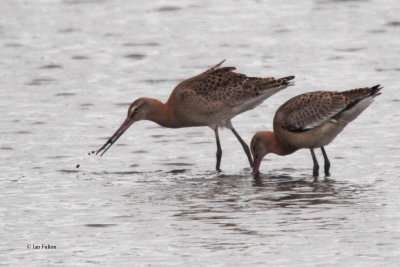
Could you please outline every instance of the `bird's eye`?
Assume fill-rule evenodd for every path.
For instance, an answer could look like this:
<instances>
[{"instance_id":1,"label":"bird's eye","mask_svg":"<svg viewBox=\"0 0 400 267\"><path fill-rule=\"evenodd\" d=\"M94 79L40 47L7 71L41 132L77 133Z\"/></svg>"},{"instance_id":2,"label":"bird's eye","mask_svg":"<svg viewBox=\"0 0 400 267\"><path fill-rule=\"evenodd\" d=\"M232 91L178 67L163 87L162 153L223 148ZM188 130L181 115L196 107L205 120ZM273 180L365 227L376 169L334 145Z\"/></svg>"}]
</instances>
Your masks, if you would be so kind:
<instances>
[{"instance_id":1,"label":"bird's eye","mask_svg":"<svg viewBox=\"0 0 400 267\"><path fill-rule=\"evenodd\" d=\"M129 109L128 114L129 117L133 117L134 115L138 113L139 109L138 107L133 107Z\"/></svg>"}]
</instances>

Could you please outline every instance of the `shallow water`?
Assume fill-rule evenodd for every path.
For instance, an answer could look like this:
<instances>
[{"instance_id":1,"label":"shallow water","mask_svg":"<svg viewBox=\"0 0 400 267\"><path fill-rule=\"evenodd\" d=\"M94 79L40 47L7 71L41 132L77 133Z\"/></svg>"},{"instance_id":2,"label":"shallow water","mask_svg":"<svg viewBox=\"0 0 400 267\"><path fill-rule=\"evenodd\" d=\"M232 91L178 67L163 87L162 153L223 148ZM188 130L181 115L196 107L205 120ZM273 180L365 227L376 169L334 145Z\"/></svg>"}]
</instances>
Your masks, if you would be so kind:
<instances>
[{"instance_id":1,"label":"shallow water","mask_svg":"<svg viewBox=\"0 0 400 267\"><path fill-rule=\"evenodd\" d=\"M400 5L398 1L281 1L279 5L273 1L139 1L24 1L1 1L0 37L1 43L0 140L0 235L0 265L50 265L73 266L99 265L178 266L384 266L398 266L400 262L400 164L400 87ZM146 95L165 101L177 82L200 72L226 58L225 66L236 66L239 72L254 76L278 76L296 75L296 85L271 97L259 107L234 119L232 124L248 143L256 130L271 129L274 110L293 95L315 90L341 90L381 84L385 87L383 94L326 149L332 164L332 177L315 180L311 177L312 161L308 150L300 151L288 157L268 156L261 165L262 175L257 179L252 177L240 145L229 131L220 132L223 152L221 175L215 172L215 145L213 132L206 128L164 129L150 122L137 123L101 158L87 154L99 148L124 120L129 102ZM42 244L56 246L56 249L31 249ZM322 166L322 155L318 152L318 157Z\"/></svg>"}]
</instances>

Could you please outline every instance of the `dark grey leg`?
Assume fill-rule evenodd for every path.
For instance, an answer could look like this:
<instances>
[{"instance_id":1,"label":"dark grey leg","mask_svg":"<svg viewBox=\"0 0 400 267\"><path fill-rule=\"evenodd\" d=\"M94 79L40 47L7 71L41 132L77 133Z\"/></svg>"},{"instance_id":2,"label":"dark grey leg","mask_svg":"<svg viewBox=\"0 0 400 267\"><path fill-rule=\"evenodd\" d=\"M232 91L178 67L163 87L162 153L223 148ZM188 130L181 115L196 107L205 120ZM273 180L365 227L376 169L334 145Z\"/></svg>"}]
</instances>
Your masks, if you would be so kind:
<instances>
[{"instance_id":1,"label":"dark grey leg","mask_svg":"<svg viewBox=\"0 0 400 267\"><path fill-rule=\"evenodd\" d=\"M324 168L325 174L326 176L330 176L329 170L330 168L330 162L325 151L324 147L321 147L321 149L324 159Z\"/></svg>"},{"instance_id":2,"label":"dark grey leg","mask_svg":"<svg viewBox=\"0 0 400 267\"><path fill-rule=\"evenodd\" d=\"M319 165L315 155L314 150L313 148L310 148L311 153L314 165L313 168L313 176L316 177L319 175Z\"/></svg>"},{"instance_id":3,"label":"dark grey leg","mask_svg":"<svg viewBox=\"0 0 400 267\"><path fill-rule=\"evenodd\" d=\"M218 127L216 127L214 131L215 131L216 142L217 146L217 150L216 155L217 159L216 166L216 170L219 172L221 172L220 166L222 154L222 151L220 143L218 131Z\"/></svg>"},{"instance_id":4,"label":"dark grey leg","mask_svg":"<svg viewBox=\"0 0 400 267\"><path fill-rule=\"evenodd\" d=\"M233 133L239 141L241 144L248 158L249 164L250 162L250 167L253 167L253 160L251 155L250 150L248 146L243 140L233 127L232 125L230 128Z\"/></svg>"}]
</instances>

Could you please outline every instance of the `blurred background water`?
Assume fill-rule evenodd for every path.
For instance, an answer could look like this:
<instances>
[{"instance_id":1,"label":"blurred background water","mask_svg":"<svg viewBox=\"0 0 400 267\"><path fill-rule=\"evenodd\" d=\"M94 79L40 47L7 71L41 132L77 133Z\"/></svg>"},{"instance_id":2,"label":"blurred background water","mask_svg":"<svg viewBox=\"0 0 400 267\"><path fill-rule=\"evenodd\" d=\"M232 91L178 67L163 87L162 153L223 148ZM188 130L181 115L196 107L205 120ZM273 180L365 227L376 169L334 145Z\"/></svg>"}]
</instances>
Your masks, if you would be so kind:
<instances>
[{"instance_id":1,"label":"blurred background water","mask_svg":"<svg viewBox=\"0 0 400 267\"><path fill-rule=\"evenodd\" d=\"M0 1L0 80L0 188L0 265L69 266L103 265L164 266L400 266L400 166L400 92L400 2L393 0L340 1L336 0L294 1L215 1L29 0ZM342 90L381 84L385 87L383 94L326 149L332 163L331 176L314 181L311 176L312 161L307 149L287 157L267 156L261 167L262 175L258 180L252 177L240 145L230 131L221 131L223 154L221 175L215 172L215 144L213 132L207 128L165 129L151 122L138 122L101 158L87 154L101 146L125 118L129 103L139 97L148 96L165 101L178 82L201 72L225 58L225 66L236 66L238 72L253 76L280 76L296 75L296 86L276 94L257 108L235 118L232 123L248 143L255 131L271 129L274 111L290 97L312 90ZM56 245L56 249L31 249L27 245Z\"/></svg>"}]
</instances>

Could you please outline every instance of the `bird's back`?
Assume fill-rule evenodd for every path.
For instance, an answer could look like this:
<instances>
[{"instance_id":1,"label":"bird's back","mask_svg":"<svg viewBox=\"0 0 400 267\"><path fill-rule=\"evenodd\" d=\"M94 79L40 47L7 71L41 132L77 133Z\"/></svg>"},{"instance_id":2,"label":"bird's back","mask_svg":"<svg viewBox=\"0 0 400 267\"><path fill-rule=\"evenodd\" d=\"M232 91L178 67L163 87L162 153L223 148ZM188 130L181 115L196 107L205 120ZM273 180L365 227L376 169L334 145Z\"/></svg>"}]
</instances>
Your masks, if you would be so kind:
<instances>
[{"instance_id":1,"label":"bird's back","mask_svg":"<svg viewBox=\"0 0 400 267\"><path fill-rule=\"evenodd\" d=\"M344 128L349 122L353 120L364 110L368 107L381 88L379 86L350 90L342 92L328 91L319 91L306 93L295 97L289 100L280 107L277 111L274 118L274 131L277 138L281 143L287 146L297 148L313 148L325 146L331 142Z\"/></svg>"},{"instance_id":2,"label":"bird's back","mask_svg":"<svg viewBox=\"0 0 400 267\"><path fill-rule=\"evenodd\" d=\"M360 88L341 92L333 91L319 91L306 93L295 97L289 100L280 107L275 114L274 125L278 126L290 131L297 132L305 131L321 125L327 121L334 119L346 119L347 123L353 120L373 101L373 98L380 94L379 91L383 88L378 85L372 87Z\"/></svg>"},{"instance_id":3,"label":"bird's back","mask_svg":"<svg viewBox=\"0 0 400 267\"><path fill-rule=\"evenodd\" d=\"M185 80L176 86L168 101L176 111L176 115L186 119L196 120L200 123L208 125L211 120L215 124L223 123L238 114L253 108L259 104L268 97L292 84L288 81L293 80L294 76L286 77L281 79L269 78L247 77L246 75L234 72L235 67L226 67L220 68L221 63L194 77Z\"/></svg>"}]
</instances>

